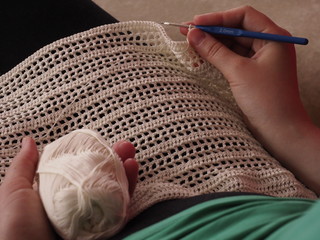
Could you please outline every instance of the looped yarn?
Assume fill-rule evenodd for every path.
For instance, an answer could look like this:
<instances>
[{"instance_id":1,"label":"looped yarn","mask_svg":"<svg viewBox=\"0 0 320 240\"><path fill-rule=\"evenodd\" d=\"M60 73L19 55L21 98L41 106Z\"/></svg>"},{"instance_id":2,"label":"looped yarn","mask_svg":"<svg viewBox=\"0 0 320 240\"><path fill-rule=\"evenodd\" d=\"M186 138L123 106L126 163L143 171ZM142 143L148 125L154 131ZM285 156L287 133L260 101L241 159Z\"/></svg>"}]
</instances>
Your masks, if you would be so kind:
<instances>
[{"instance_id":1,"label":"looped yarn","mask_svg":"<svg viewBox=\"0 0 320 240\"><path fill-rule=\"evenodd\" d=\"M127 210L129 202L128 183L123 165L119 158L102 138L96 132L89 130L76 130L50 144L45 147L41 157L38 169L39 177L39 192L46 211L50 220L59 234L65 239L94 239L105 238L111 236L121 229L127 219Z\"/></svg>"}]
</instances>

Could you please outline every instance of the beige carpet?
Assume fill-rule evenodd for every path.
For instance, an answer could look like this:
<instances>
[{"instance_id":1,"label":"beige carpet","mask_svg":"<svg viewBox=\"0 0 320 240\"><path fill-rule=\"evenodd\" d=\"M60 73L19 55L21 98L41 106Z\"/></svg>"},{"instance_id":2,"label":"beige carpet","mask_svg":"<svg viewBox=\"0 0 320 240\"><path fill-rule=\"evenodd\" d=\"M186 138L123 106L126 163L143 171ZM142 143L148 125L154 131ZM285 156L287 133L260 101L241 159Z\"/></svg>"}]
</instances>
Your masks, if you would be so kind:
<instances>
[{"instance_id":1,"label":"beige carpet","mask_svg":"<svg viewBox=\"0 0 320 240\"><path fill-rule=\"evenodd\" d=\"M93 0L99 5L115 17L121 21L134 20L147 20L159 22L165 21L180 22L191 20L194 15L203 13L223 10L244 5L250 5L263 12L270 17L282 27L288 30L294 35L308 38L311 42L306 46L297 46L298 66L298 70L302 99L308 111L315 122L320 126L320 84L319 79L320 71L320 67L318 63L320 63L320 0L288 0L284 1L272 0L252 0L248 1L240 0L148 0ZM182 40L185 38L179 34L178 29L172 28L168 29L169 36L176 40Z\"/></svg>"}]
</instances>

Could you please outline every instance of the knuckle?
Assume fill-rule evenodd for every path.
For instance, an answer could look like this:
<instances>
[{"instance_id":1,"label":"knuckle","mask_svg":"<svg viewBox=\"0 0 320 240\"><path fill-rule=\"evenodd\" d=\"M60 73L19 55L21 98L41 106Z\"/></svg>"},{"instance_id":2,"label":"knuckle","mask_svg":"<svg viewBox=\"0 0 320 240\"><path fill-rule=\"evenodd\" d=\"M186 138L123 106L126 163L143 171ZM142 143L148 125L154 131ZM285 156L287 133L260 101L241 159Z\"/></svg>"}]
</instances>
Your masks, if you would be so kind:
<instances>
[{"instance_id":1,"label":"knuckle","mask_svg":"<svg viewBox=\"0 0 320 240\"><path fill-rule=\"evenodd\" d=\"M290 32L283 28L279 27L279 33L283 35L289 36L293 36L292 35Z\"/></svg>"},{"instance_id":2,"label":"knuckle","mask_svg":"<svg viewBox=\"0 0 320 240\"><path fill-rule=\"evenodd\" d=\"M217 41L216 41L212 43L208 46L207 52L207 56L209 59L213 59L217 57L222 50L224 46L223 44Z\"/></svg>"},{"instance_id":3,"label":"knuckle","mask_svg":"<svg viewBox=\"0 0 320 240\"><path fill-rule=\"evenodd\" d=\"M256 11L252 6L248 5L244 5L243 8L244 10L249 11Z\"/></svg>"},{"instance_id":4,"label":"knuckle","mask_svg":"<svg viewBox=\"0 0 320 240\"><path fill-rule=\"evenodd\" d=\"M278 26L279 25L274 25L274 26L269 28L264 32L267 32L273 34L277 34L287 36L292 36L290 32L285 29Z\"/></svg>"},{"instance_id":5,"label":"knuckle","mask_svg":"<svg viewBox=\"0 0 320 240\"><path fill-rule=\"evenodd\" d=\"M240 72L244 70L244 69L248 64L248 60L244 58L236 58L238 59L234 60L232 64L233 64L233 68L235 72Z\"/></svg>"}]
</instances>

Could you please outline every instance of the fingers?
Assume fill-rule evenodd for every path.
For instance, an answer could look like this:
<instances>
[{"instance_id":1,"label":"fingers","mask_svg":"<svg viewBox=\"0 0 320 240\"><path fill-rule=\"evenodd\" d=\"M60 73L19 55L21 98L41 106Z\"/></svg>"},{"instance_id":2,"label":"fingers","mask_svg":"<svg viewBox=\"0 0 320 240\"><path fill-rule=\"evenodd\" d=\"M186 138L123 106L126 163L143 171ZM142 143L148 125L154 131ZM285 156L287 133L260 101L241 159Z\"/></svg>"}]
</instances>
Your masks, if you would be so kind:
<instances>
[{"instance_id":1,"label":"fingers","mask_svg":"<svg viewBox=\"0 0 320 240\"><path fill-rule=\"evenodd\" d=\"M188 34L188 38L189 42L193 48L197 51L199 55L208 61L215 66L227 77L229 69L233 69L231 65L239 64L243 60L241 56L235 53L215 38L208 34L198 29L192 29Z\"/></svg>"},{"instance_id":2,"label":"fingers","mask_svg":"<svg viewBox=\"0 0 320 240\"><path fill-rule=\"evenodd\" d=\"M124 141L120 141L116 143L115 143L113 147L114 150L118 155L121 159L123 161L130 158L134 158L135 154L135 148L130 142Z\"/></svg>"},{"instance_id":3,"label":"fingers","mask_svg":"<svg viewBox=\"0 0 320 240\"><path fill-rule=\"evenodd\" d=\"M214 36L204 33L197 29L193 29L187 33L187 35L190 45L205 59L218 68L227 78L230 73L230 69L239 69L239 66L243 66L260 56L258 53L268 42L263 40L237 37L233 38L228 37ZM275 34L288 35L288 32L282 29L272 22L268 17L251 7L246 6L222 12L205 14L194 17L193 24L198 25L215 25L228 27L239 28L251 31L271 33ZM186 33L185 30L180 29L182 33Z\"/></svg>"},{"instance_id":4,"label":"fingers","mask_svg":"<svg viewBox=\"0 0 320 240\"><path fill-rule=\"evenodd\" d=\"M116 152L123 162L123 165L125 170L129 185L129 193L131 197L133 193L136 186L138 175L138 171L139 167L137 162L134 158L135 154L135 148L130 142L124 141L120 141L116 143L115 143L113 147L114 151Z\"/></svg>"},{"instance_id":5,"label":"fingers","mask_svg":"<svg viewBox=\"0 0 320 240\"><path fill-rule=\"evenodd\" d=\"M237 8L221 12L211 13L199 15L195 16L192 22L188 22L187 24L202 25L212 25L236 28L252 31L259 32L263 32L284 35L290 35L289 33L275 24L272 20L262 13L249 6ZM256 52L264 45L266 41L256 39L248 38L244 38L238 37L234 38L219 36L215 36L217 40L218 40L236 53L242 56L249 57L253 56L255 52ZM188 33L188 29L180 29L181 33L187 35Z\"/></svg>"},{"instance_id":6,"label":"fingers","mask_svg":"<svg viewBox=\"0 0 320 240\"><path fill-rule=\"evenodd\" d=\"M139 167L137 161L134 159L128 159L124 162L124 166L125 170L129 185L129 192L130 196L132 196L136 186L138 175L138 171Z\"/></svg>"},{"instance_id":7,"label":"fingers","mask_svg":"<svg viewBox=\"0 0 320 240\"><path fill-rule=\"evenodd\" d=\"M183 35L187 35L189 30L189 29L184 27L180 27L180 31ZM194 23L192 22L185 22L181 24L188 25L194 25Z\"/></svg>"},{"instance_id":8,"label":"fingers","mask_svg":"<svg viewBox=\"0 0 320 240\"><path fill-rule=\"evenodd\" d=\"M227 27L242 28L246 30L252 31L263 32L267 32L272 29L280 29L272 20L262 13L253 8L249 6L242 7L236 8L229 10L223 12L211 13L195 16L193 22L197 25L217 25Z\"/></svg>"},{"instance_id":9,"label":"fingers","mask_svg":"<svg viewBox=\"0 0 320 240\"><path fill-rule=\"evenodd\" d=\"M31 188L35 174L37 166L38 160L38 152L36 144L33 139L29 137L25 137L22 142L22 147L20 151L12 161L11 165L6 175L3 185L6 185L14 182L16 188L22 188L24 187ZM13 191L16 189L12 189Z\"/></svg>"},{"instance_id":10,"label":"fingers","mask_svg":"<svg viewBox=\"0 0 320 240\"><path fill-rule=\"evenodd\" d=\"M211 13L195 16L193 22L197 25L214 25L234 28L238 28L250 31L271 33L276 34L283 34L282 29L277 26L272 20L262 13L253 8L249 6L242 7L233 9L222 12L215 13ZM247 38L234 38L234 40L243 46L247 48L255 48L252 43L257 42L253 39Z\"/></svg>"}]
</instances>

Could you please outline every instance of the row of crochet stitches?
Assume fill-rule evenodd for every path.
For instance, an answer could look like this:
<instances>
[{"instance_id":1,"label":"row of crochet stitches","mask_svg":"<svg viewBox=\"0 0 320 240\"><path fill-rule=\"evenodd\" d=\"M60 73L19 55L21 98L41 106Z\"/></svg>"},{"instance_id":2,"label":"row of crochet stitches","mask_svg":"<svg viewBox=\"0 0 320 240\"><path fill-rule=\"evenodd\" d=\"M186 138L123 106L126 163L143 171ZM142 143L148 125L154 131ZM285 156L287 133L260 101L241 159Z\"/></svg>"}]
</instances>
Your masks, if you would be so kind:
<instances>
[{"instance_id":1,"label":"row of crochet stitches","mask_svg":"<svg viewBox=\"0 0 320 240\"><path fill-rule=\"evenodd\" d=\"M270 156L263 149L249 133L235 107L222 97L229 93L225 83L216 70L199 58L185 42L171 42L160 26L150 22L128 22L99 27L61 40L51 44L40 50L9 72L0 77L0 125L1 129L0 148L0 166L1 180L5 176L5 172L16 152L21 138L26 135L30 135L37 141L40 151L48 143L76 129L87 128L98 131L104 138L113 143L121 139L127 139L134 143L137 149L137 158L140 165L139 182L131 204L131 212L132 216L155 203L167 199L178 198L219 191L246 191L269 194L276 196L289 196L315 198L314 194L308 190Z\"/></svg>"}]
</instances>

